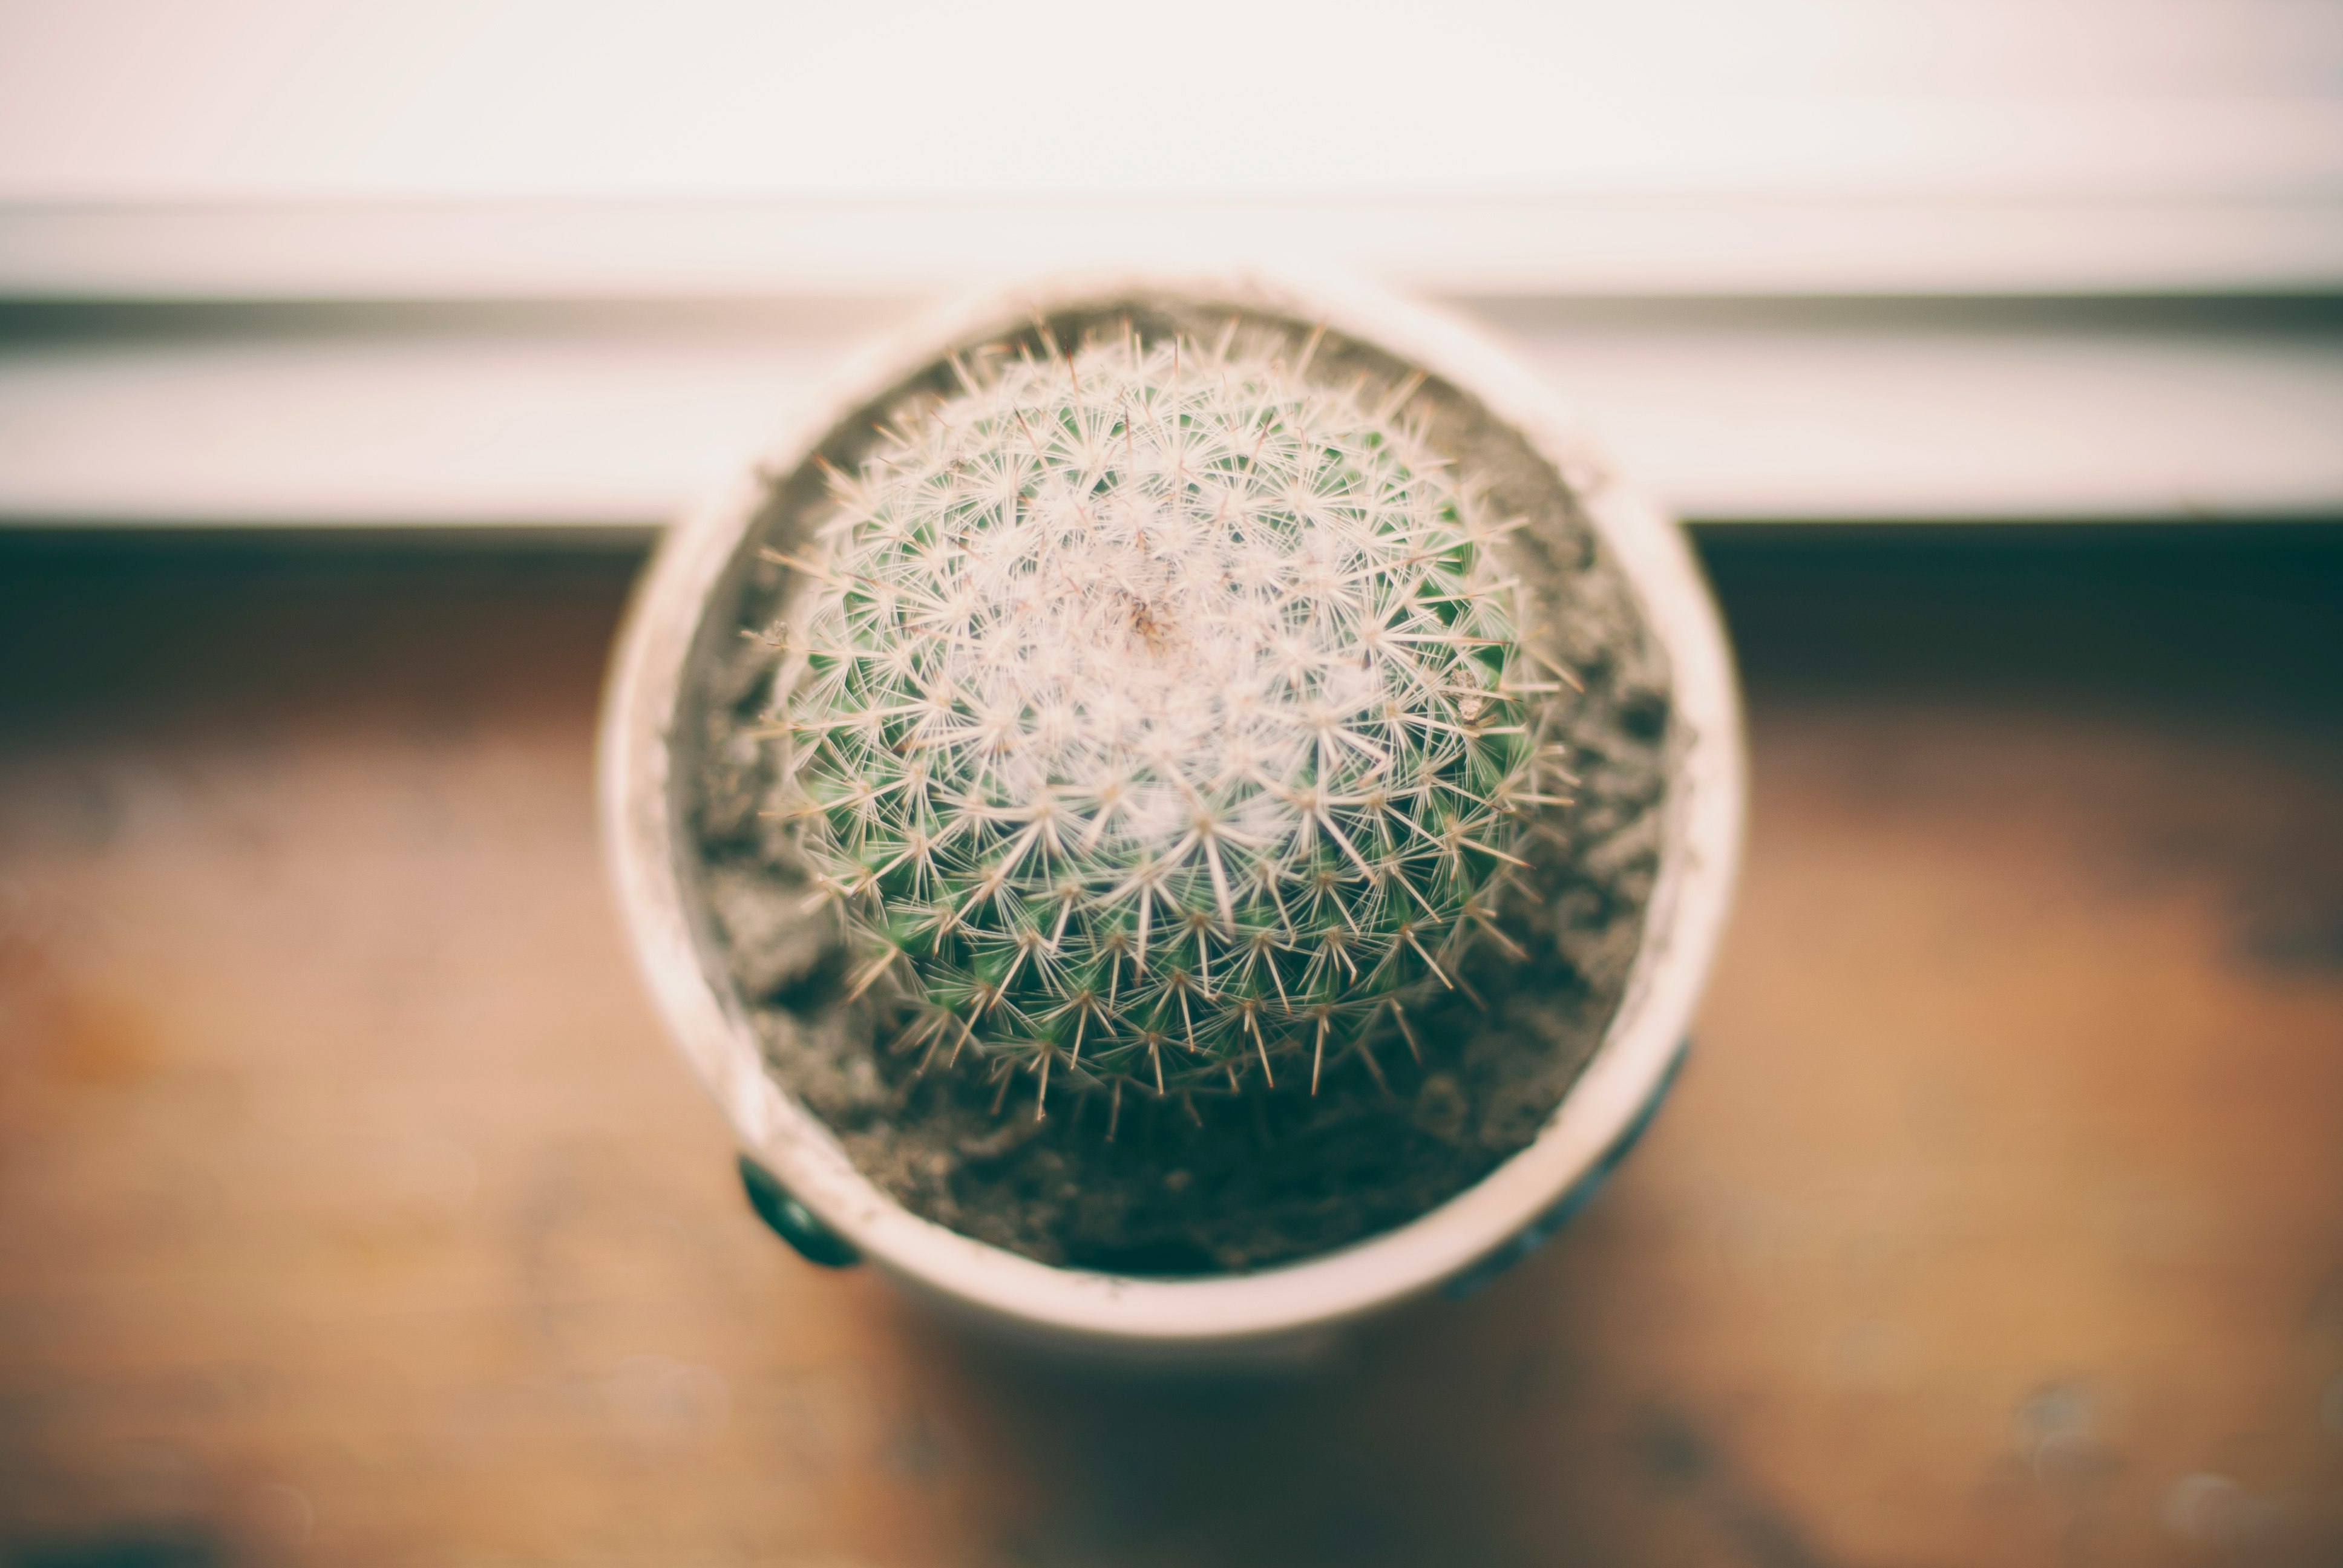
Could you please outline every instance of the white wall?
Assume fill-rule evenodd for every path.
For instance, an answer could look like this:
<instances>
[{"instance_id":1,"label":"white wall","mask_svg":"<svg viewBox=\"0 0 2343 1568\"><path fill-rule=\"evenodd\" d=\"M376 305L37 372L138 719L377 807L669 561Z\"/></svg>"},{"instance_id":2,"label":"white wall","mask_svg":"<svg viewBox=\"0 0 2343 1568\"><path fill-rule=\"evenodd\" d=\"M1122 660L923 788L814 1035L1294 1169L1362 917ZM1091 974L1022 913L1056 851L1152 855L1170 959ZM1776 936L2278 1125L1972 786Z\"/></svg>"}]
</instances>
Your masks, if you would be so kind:
<instances>
[{"instance_id":1,"label":"white wall","mask_svg":"<svg viewBox=\"0 0 2343 1568\"><path fill-rule=\"evenodd\" d=\"M978 4L613 5L580 0L0 0L0 519L640 522L671 509L863 331L931 295L1054 265L1264 257L1344 265L1477 309L1571 394L1672 500L1704 517L2338 515L2343 506L2343 32L2337 0L1612 0L1604 4ZM423 301L654 301L652 313L432 316ZM1996 307L1999 297L2140 299L2131 315ZM391 301L391 316L301 315L289 301ZM1683 300L1610 317L1578 307L1603 296ZM197 324L154 301L246 302ZM2222 298L2275 293L2308 303L2240 315ZM57 301L128 301L129 315L79 316ZM1704 297L1782 302L1720 318Z\"/></svg>"}]
</instances>

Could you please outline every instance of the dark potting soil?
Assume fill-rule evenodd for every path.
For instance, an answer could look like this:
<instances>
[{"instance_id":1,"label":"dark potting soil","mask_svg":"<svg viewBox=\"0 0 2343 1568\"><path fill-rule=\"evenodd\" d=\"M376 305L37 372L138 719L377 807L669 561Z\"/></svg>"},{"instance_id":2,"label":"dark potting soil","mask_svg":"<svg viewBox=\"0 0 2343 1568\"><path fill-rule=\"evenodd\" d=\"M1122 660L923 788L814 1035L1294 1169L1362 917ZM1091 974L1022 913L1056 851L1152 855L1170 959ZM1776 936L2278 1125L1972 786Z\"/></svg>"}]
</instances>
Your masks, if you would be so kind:
<instances>
[{"instance_id":1,"label":"dark potting soil","mask_svg":"<svg viewBox=\"0 0 2343 1568\"><path fill-rule=\"evenodd\" d=\"M1554 699L1579 786L1523 851L1533 864L1503 916L1525 960L1482 943L1463 968L1464 987L1413 1014L1422 1060L1394 1039L1368 1056L1331 1052L1314 1095L1306 1065L1238 1094L1075 1093L1053 1085L1041 1117L1029 1076L1000 1083L894 1047L889 1020L846 1000L846 960L824 922L804 917L808 890L772 807L779 783L764 728L776 656L760 638L785 611L793 586L786 565L744 558L702 634L675 730L679 797L699 847L708 922L779 1082L833 1131L857 1170L915 1214L1042 1262L1143 1274L1192 1274L1257 1267L1307 1256L1398 1226L1462 1191L1533 1141L1602 1040L1635 959L1658 859L1665 764L1682 739L1668 705L1666 665L1622 575L1603 553L1558 477L1461 394L1434 382L1423 389L1433 442L1495 478L1495 500L1532 522L1509 542L1540 612L1524 635L1575 675L1585 689ZM812 466L781 477L749 546L786 547L799 535L820 494ZM1330 375L1391 373L1373 348L1334 340L1318 357ZM844 445L821 455L844 467L857 457ZM1082 322L1052 323L1077 337Z\"/></svg>"}]
</instances>

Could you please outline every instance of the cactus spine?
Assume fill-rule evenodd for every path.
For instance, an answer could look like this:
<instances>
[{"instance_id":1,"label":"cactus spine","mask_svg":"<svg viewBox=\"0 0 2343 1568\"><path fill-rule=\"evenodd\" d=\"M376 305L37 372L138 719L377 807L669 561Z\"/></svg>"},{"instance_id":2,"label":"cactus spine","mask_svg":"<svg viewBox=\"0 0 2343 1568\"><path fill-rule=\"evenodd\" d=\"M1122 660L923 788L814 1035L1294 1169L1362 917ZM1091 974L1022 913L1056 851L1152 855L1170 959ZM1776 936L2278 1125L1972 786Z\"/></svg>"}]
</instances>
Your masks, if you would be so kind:
<instances>
[{"instance_id":1,"label":"cactus spine","mask_svg":"<svg viewBox=\"0 0 2343 1568\"><path fill-rule=\"evenodd\" d=\"M850 993L890 999L910 1012L903 1038L927 1056L1033 1074L1040 1109L1052 1082L1171 1091L1307 1073L1394 1036L1415 1049L1410 1013L1430 991L1463 983L1459 960L1483 940L1513 949L1499 926L1503 891L1523 866L1520 840L1563 771L1543 732L1547 680L1520 645L1521 598L1493 546L1510 527L1432 453L1402 411L1413 386L1373 398L1309 379L1313 338L1241 340L1234 324L1217 344L1110 332L1066 352L1044 328L1026 348L953 361L960 390L901 412L857 472L833 475L830 511L790 565L807 578L783 628L774 703L789 816L820 903L845 922Z\"/></svg>"}]
</instances>

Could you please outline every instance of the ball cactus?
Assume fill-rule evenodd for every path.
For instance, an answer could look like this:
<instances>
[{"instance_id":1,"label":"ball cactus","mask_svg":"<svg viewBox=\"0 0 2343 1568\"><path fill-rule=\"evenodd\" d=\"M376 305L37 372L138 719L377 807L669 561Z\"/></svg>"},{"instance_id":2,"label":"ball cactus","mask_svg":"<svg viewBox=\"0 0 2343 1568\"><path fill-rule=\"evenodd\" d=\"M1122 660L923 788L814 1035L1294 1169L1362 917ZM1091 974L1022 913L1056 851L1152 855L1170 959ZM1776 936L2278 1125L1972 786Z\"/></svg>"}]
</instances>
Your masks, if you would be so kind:
<instances>
[{"instance_id":1,"label":"ball cactus","mask_svg":"<svg viewBox=\"0 0 2343 1568\"><path fill-rule=\"evenodd\" d=\"M953 361L959 389L900 410L856 471L832 473L829 514L786 562L807 580L783 627L774 715L799 857L846 932L850 994L892 1000L911 1050L1034 1081L1037 1113L1053 1081L1113 1091L1273 1086L1291 1066L1315 1089L1328 1064L1393 1038L1415 1048L1410 1013L1432 991L1465 983L1459 962L1476 943L1507 947L1501 900L1523 867L1522 839L1568 781L1542 697L1568 677L1524 649L1521 596L1498 544L1512 525L1430 450L1404 409L1415 387L1340 388L1311 376L1315 339L1241 338L1234 325L1216 341L1111 331L1069 348L1041 327L1025 347Z\"/></svg>"}]
</instances>

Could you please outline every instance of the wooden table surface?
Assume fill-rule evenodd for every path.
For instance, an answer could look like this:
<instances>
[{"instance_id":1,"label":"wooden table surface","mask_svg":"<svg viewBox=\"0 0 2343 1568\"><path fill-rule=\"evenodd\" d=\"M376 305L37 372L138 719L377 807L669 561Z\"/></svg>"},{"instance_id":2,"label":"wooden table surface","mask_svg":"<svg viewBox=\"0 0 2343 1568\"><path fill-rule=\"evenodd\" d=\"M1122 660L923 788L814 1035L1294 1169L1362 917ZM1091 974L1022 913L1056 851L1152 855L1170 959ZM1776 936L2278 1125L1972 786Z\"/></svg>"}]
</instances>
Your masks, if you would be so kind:
<instances>
[{"instance_id":1,"label":"wooden table surface","mask_svg":"<svg viewBox=\"0 0 2343 1568\"><path fill-rule=\"evenodd\" d=\"M1687 1072L1641 1151L1563 1238L1482 1295L1393 1324L1329 1376L1282 1383L1115 1382L1026 1364L955 1341L865 1273L817 1271L765 1233L740 1201L724 1126L661 1039L620 945L591 839L588 749L604 653L634 560L618 553L0 541L0 1563L60 1568L261 1564L1274 1565L2330 1563L2343 1562L2343 547L2332 530L1970 536L1720 532L1706 541L1745 666L1755 749L1754 836L1743 899Z\"/></svg>"}]
</instances>

